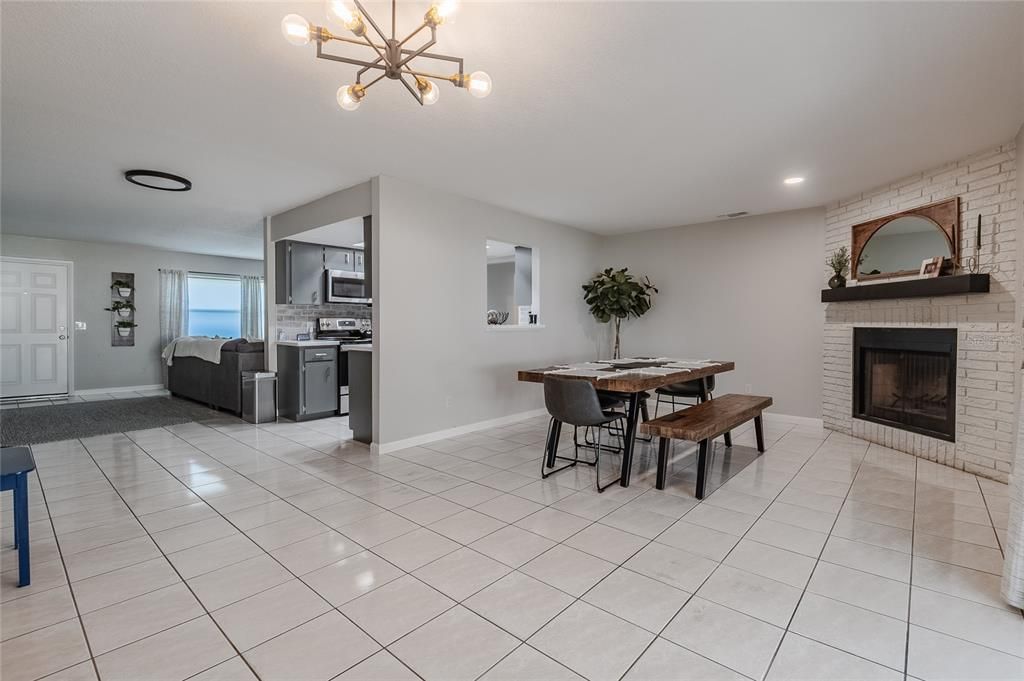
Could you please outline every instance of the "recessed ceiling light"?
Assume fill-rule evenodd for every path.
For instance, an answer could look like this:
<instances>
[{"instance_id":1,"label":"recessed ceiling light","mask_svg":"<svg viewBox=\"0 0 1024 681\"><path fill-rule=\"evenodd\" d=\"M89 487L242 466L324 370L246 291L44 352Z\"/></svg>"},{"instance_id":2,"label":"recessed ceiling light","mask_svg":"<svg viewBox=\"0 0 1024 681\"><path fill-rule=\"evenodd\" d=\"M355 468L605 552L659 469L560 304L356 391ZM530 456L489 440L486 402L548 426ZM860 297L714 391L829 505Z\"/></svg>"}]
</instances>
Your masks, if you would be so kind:
<instances>
[{"instance_id":1,"label":"recessed ceiling light","mask_svg":"<svg viewBox=\"0 0 1024 681\"><path fill-rule=\"evenodd\" d=\"M192 187L191 181L183 177L160 171L137 169L124 172L125 179L129 182L139 186L166 191L178 192L189 191Z\"/></svg>"},{"instance_id":2,"label":"recessed ceiling light","mask_svg":"<svg viewBox=\"0 0 1024 681\"><path fill-rule=\"evenodd\" d=\"M790 177L783 180L784 184L789 185L793 185L803 183L805 179L804 177Z\"/></svg>"}]
</instances>

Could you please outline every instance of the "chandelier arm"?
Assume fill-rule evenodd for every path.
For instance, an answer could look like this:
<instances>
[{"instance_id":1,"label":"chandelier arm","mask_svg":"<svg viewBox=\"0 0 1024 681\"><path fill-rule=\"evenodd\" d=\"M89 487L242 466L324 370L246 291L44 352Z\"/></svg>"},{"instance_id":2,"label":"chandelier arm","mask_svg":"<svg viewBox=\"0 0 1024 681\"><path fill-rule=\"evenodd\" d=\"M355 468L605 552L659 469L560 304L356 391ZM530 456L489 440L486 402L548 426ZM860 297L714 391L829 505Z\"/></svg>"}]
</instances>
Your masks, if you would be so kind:
<instances>
[{"instance_id":1,"label":"chandelier arm","mask_svg":"<svg viewBox=\"0 0 1024 681\"><path fill-rule=\"evenodd\" d=\"M422 107L423 103L422 96L418 89L411 86L408 82L404 76L404 74L400 74L399 79L402 83L418 102Z\"/></svg>"},{"instance_id":2,"label":"chandelier arm","mask_svg":"<svg viewBox=\"0 0 1024 681\"><path fill-rule=\"evenodd\" d=\"M357 78L356 82L359 83L362 75L372 67L362 67L357 73ZM380 57L372 63L376 66L375 67L383 70L385 67L380 65Z\"/></svg>"},{"instance_id":3,"label":"chandelier arm","mask_svg":"<svg viewBox=\"0 0 1024 681\"><path fill-rule=\"evenodd\" d=\"M379 75L379 76L363 86L364 90L369 88L387 76L384 74ZM359 78L357 75L357 83L359 82Z\"/></svg>"},{"instance_id":4,"label":"chandelier arm","mask_svg":"<svg viewBox=\"0 0 1024 681\"><path fill-rule=\"evenodd\" d=\"M417 49L413 51L407 56L399 62L398 66L402 67L409 63L410 61L423 54L436 43L436 30L432 28L431 32L432 34L430 40ZM400 54L405 54L404 49Z\"/></svg>"},{"instance_id":5,"label":"chandelier arm","mask_svg":"<svg viewBox=\"0 0 1024 681\"><path fill-rule=\"evenodd\" d=\"M321 54L317 57L327 60L340 62L363 67L382 70L386 70L384 66L378 63L328 54Z\"/></svg>"},{"instance_id":6,"label":"chandelier arm","mask_svg":"<svg viewBox=\"0 0 1024 681\"><path fill-rule=\"evenodd\" d=\"M384 54L379 47L367 38L366 43L374 49L378 56L377 62L382 61L387 65L388 61Z\"/></svg>"},{"instance_id":7,"label":"chandelier arm","mask_svg":"<svg viewBox=\"0 0 1024 681\"><path fill-rule=\"evenodd\" d=\"M430 26L425 20L420 26L413 31L402 40L399 43L400 46L404 45L426 27ZM436 29L431 26L432 35L431 44L436 41Z\"/></svg>"},{"instance_id":8,"label":"chandelier arm","mask_svg":"<svg viewBox=\"0 0 1024 681\"><path fill-rule=\"evenodd\" d=\"M384 42L387 43L388 39L380 28L358 0L353 0L353 2L363 17L372 27ZM366 42L370 42L368 38Z\"/></svg>"},{"instance_id":9,"label":"chandelier arm","mask_svg":"<svg viewBox=\"0 0 1024 681\"><path fill-rule=\"evenodd\" d=\"M429 59L452 62L458 64L459 68L459 75L462 75L463 71L463 58L436 53L423 52L417 56ZM402 54L413 54L416 50L406 49L401 49Z\"/></svg>"},{"instance_id":10,"label":"chandelier arm","mask_svg":"<svg viewBox=\"0 0 1024 681\"><path fill-rule=\"evenodd\" d=\"M334 40L357 45L362 46L366 46L368 39L366 38L360 38L360 39L344 37L331 34L324 40L327 41ZM385 46L372 43L373 46L379 49L383 49Z\"/></svg>"}]
</instances>

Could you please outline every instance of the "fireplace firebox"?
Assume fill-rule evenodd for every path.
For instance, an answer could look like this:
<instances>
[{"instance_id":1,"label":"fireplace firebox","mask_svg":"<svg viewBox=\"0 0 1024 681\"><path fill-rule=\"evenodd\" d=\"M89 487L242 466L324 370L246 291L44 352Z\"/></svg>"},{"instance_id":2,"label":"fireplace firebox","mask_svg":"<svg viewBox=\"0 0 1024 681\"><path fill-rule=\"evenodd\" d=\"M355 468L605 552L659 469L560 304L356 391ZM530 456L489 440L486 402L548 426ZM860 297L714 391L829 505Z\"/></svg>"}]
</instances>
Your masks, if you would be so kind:
<instances>
[{"instance_id":1,"label":"fireplace firebox","mask_svg":"<svg viewBox=\"0 0 1024 681\"><path fill-rule=\"evenodd\" d=\"M953 442L955 438L955 388L957 345L957 329L886 328L860 327L854 329L853 350L853 417Z\"/></svg>"}]
</instances>

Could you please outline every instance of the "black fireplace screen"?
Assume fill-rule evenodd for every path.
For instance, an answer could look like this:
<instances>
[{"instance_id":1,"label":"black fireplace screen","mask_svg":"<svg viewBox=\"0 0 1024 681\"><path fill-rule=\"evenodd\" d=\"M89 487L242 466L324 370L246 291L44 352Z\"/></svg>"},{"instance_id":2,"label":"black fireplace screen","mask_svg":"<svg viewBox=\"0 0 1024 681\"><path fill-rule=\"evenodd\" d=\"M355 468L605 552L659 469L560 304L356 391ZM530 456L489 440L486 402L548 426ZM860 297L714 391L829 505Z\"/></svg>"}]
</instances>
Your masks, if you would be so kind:
<instances>
[{"instance_id":1,"label":"black fireplace screen","mask_svg":"<svg viewBox=\"0 0 1024 681\"><path fill-rule=\"evenodd\" d=\"M956 329L913 329L855 328L854 333L854 372L853 377L854 417L951 441L955 440Z\"/></svg>"}]
</instances>

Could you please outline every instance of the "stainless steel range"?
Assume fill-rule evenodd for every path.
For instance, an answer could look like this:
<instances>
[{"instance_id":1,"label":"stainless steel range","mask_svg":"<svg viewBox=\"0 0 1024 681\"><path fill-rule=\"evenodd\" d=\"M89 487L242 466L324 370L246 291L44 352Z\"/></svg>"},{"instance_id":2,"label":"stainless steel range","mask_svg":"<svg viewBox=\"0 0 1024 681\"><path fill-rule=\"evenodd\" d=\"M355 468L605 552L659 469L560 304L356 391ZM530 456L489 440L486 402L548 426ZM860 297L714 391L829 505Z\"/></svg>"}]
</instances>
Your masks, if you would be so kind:
<instances>
[{"instance_id":1,"label":"stainless steel range","mask_svg":"<svg viewBox=\"0 0 1024 681\"><path fill-rule=\"evenodd\" d=\"M362 344L368 344L372 343L371 323L369 319L339 318L317 318L316 335L317 340L329 340L340 341L343 345ZM339 414L346 416L349 412L349 379L347 351L339 349L338 373L339 391Z\"/></svg>"},{"instance_id":2,"label":"stainless steel range","mask_svg":"<svg viewBox=\"0 0 1024 681\"><path fill-rule=\"evenodd\" d=\"M369 319L340 318L317 318L316 336L317 340L337 340L347 344L360 344L372 342L371 323Z\"/></svg>"}]
</instances>

